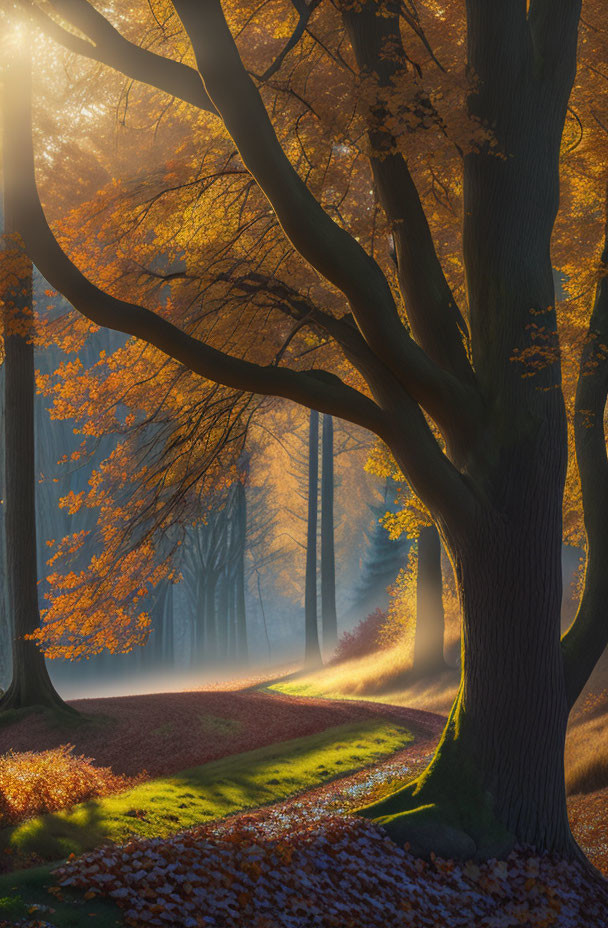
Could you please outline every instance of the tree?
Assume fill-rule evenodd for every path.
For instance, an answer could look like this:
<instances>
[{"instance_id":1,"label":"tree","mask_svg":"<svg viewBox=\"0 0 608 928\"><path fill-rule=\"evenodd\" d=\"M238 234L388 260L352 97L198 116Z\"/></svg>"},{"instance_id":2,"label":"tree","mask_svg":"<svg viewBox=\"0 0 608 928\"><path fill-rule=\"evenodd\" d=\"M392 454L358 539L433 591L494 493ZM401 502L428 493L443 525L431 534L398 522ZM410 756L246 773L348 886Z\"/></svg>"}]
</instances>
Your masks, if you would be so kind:
<instances>
[{"instance_id":1,"label":"tree","mask_svg":"<svg viewBox=\"0 0 608 928\"><path fill-rule=\"evenodd\" d=\"M465 143L453 146L461 158L464 210L462 237L468 306L448 280L432 235L433 213L417 187L404 152L408 132L418 127L426 145L449 133L403 44L422 40L419 21L388 3L317 9L320 22L340 45L335 67L354 75L368 142L366 153L378 199L389 224L397 270L348 230L349 213L326 211L303 162L296 171L281 144L261 97L288 55L283 49L256 81L247 71L219 2L172 3L194 52L195 68L128 42L87 2L57 2L52 5L87 41L55 24L46 28L70 48L181 98L208 115L196 125L202 138L217 116L249 173L271 205L295 254L329 286L311 284L312 298L265 304L267 344L256 345L258 357L235 355L202 326L193 335L141 305L103 291L77 269L50 230L40 205L34 175L26 72L9 98L6 177L18 194L18 226L41 273L90 320L146 340L202 376L245 391L280 396L369 428L387 444L413 490L431 513L454 565L463 606L464 652L461 686L439 748L428 769L412 784L367 810L402 841L413 833L439 853L492 854L506 851L515 840L566 854L576 853L566 817L562 749L569 710L606 643L604 550L608 481L603 415L608 387L608 286L603 263L580 374L575 424L588 544L586 582L578 617L560 642L562 504L568 447L550 244L559 203L560 147L576 65L579 0L508 0L499 4L470 0L467 6L467 110L462 120ZM341 350L349 369L306 368L295 350L305 329ZM276 52L280 40L269 25L268 42L254 45L259 59ZM349 163L359 166L360 191L371 187L359 150ZM248 280L235 285L245 323ZM450 3L437 17L437 31L443 16L459 17Z\"/></svg>"},{"instance_id":2,"label":"tree","mask_svg":"<svg viewBox=\"0 0 608 928\"><path fill-rule=\"evenodd\" d=\"M38 707L49 708L70 714L78 714L64 703L52 684L43 655L36 642L28 638L40 625L38 599L37 572L34 431L34 342L32 265L17 231L13 191L5 186L4 201L4 248L2 256L2 281L1 288L4 347L4 468L6 491L6 514L4 522L6 540L9 620L12 630L12 673L10 685L0 700L0 711ZM10 92L10 81L5 89Z\"/></svg>"},{"instance_id":3,"label":"tree","mask_svg":"<svg viewBox=\"0 0 608 928\"><path fill-rule=\"evenodd\" d=\"M386 523L396 505L392 498L395 494L395 485L391 476L383 472L384 483L381 502L369 507L373 518L372 526L366 530L367 545L362 563L361 576L357 588L352 610L361 620L376 609L387 609L389 601L388 589L395 581L400 571L406 564L411 543L408 537L403 537L401 529L393 530L392 522Z\"/></svg>"},{"instance_id":4,"label":"tree","mask_svg":"<svg viewBox=\"0 0 608 928\"><path fill-rule=\"evenodd\" d=\"M331 416L325 415L323 419L322 440L321 512L321 594L323 647L329 653L335 648L338 638L336 604L335 563L334 524L334 456L333 421Z\"/></svg>"},{"instance_id":5,"label":"tree","mask_svg":"<svg viewBox=\"0 0 608 928\"><path fill-rule=\"evenodd\" d=\"M417 569L416 624L414 643L413 671L415 675L429 675L445 669L444 652L444 642L445 620L442 593L441 541L435 525L421 527L418 537Z\"/></svg>"},{"instance_id":6,"label":"tree","mask_svg":"<svg viewBox=\"0 0 608 928\"><path fill-rule=\"evenodd\" d=\"M305 591L305 664L310 667L321 663L321 656L318 633L317 586L317 528L318 506L318 470L319 448L319 414L314 408L310 413L309 423L308 470L308 504L306 556Z\"/></svg>"}]
</instances>

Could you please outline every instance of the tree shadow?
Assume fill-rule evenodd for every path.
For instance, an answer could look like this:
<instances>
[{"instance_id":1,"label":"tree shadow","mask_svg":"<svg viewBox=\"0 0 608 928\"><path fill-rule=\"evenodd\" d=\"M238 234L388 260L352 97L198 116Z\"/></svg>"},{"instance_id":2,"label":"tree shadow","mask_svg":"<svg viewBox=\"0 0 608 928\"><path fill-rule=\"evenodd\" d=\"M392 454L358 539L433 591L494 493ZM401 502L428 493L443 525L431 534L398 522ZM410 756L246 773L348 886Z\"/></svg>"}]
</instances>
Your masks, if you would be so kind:
<instances>
[{"instance_id":1,"label":"tree shadow","mask_svg":"<svg viewBox=\"0 0 608 928\"><path fill-rule=\"evenodd\" d=\"M72 853L79 854L98 847L109 840L108 835L104 827L99 800L90 800L77 806L76 816L67 818L65 812L47 813L25 821L15 826L0 831L0 853L12 865L11 870L26 863L30 865L43 862L63 860Z\"/></svg>"}]
</instances>

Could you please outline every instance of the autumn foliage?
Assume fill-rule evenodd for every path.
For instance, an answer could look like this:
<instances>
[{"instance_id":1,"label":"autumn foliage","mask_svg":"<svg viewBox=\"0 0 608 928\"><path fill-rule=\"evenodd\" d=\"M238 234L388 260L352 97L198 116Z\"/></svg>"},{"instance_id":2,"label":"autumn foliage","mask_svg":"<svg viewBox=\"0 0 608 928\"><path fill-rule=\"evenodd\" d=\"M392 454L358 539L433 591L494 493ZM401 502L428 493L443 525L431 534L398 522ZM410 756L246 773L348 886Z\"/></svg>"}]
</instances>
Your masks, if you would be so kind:
<instances>
[{"instance_id":1,"label":"autumn foliage","mask_svg":"<svg viewBox=\"0 0 608 928\"><path fill-rule=\"evenodd\" d=\"M332 663L336 663L365 656L386 645L382 638L382 631L387 621L387 613L379 608L360 621L352 631L343 633L340 637Z\"/></svg>"},{"instance_id":2,"label":"autumn foliage","mask_svg":"<svg viewBox=\"0 0 608 928\"><path fill-rule=\"evenodd\" d=\"M73 745L67 744L54 749L41 752L10 752L0 757L0 821L2 825L13 824L36 815L59 810L83 801L125 789L134 782L132 778L116 775L108 767L96 767L90 759L73 754Z\"/></svg>"}]
</instances>

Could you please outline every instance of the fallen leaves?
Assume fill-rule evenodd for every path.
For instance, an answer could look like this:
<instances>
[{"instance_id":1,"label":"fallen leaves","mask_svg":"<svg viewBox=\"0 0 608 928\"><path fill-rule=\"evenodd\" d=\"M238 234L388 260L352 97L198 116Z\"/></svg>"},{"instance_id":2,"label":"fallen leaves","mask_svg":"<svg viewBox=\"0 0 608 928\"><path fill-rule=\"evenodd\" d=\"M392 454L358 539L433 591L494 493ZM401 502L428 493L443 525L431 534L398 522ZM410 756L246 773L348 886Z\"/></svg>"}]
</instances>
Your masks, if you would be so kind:
<instances>
[{"instance_id":1,"label":"fallen leaves","mask_svg":"<svg viewBox=\"0 0 608 928\"><path fill-rule=\"evenodd\" d=\"M370 703L317 699L304 699L280 694L217 691L172 693L80 700L70 703L94 721L69 732L76 751L94 759L95 765L111 767L115 773L127 776L138 776L145 769L151 777L162 776L215 760L293 738L314 734L353 721L381 718L392 720L435 740L442 728L443 718L430 713ZM44 751L58 748L66 736L65 732L49 724L43 715L33 715L0 730L0 751ZM79 801L71 798L66 805Z\"/></svg>"},{"instance_id":2,"label":"fallen leaves","mask_svg":"<svg viewBox=\"0 0 608 928\"><path fill-rule=\"evenodd\" d=\"M608 921L608 888L578 865L520 848L505 861L461 864L438 859L428 862L415 858L391 842L375 824L358 818L329 815L311 820L293 805L278 818L274 810L236 818L223 824L192 829L167 840L133 841L123 847L105 848L64 865L55 875L64 886L82 887L114 899L125 911L125 921L134 928L156 925L189 928L231 928L271 926L278 928L373 928L385 923L406 928L471 928L508 928L522 924L530 928L602 928Z\"/></svg>"}]
</instances>

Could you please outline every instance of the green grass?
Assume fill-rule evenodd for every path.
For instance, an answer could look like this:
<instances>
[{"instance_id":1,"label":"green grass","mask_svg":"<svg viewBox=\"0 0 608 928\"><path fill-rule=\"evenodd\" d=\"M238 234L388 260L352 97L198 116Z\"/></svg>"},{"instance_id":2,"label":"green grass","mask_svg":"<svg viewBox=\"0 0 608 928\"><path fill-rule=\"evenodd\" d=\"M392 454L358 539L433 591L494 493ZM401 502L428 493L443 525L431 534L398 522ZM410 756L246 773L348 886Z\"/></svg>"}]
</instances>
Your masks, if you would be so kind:
<instances>
[{"instance_id":1,"label":"green grass","mask_svg":"<svg viewBox=\"0 0 608 928\"><path fill-rule=\"evenodd\" d=\"M107 841L121 842L136 834L143 837L167 836L183 828L275 802L361 768L394 752L413 740L413 736L403 727L378 720L339 726L315 735L290 740L183 771L173 776L149 781L121 794L83 803L63 812L40 816L0 832L0 850L18 855L35 855L44 861L59 861L71 853L80 854ZM97 924L107 928L123 925L118 909L108 901L84 900L81 894L62 891L60 900L48 891L53 885L51 865L0 876L0 919L16 920L25 916L32 905L48 906L55 910L52 914L43 910L32 916L47 920L59 928Z\"/></svg>"},{"instance_id":2,"label":"green grass","mask_svg":"<svg viewBox=\"0 0 608 928\"><path fill-rule=\"evenodd\" d=\"M321 686L309 682L305 682L293 681L295 682L277 683L266 688L270 691L275 691L283 694L297 696L304 696L314 698L327 698L326 694ZM360 699L361 696L349 694L351 699ZM348 694L347 696L339 698L349 698Z\"/></svg>"},{"instance_id":3,"label":"green grass","mask_svg":"<svg viewBox=\"0 0 608 928\"><path fill-rule=\"evenodd\" d=\"M151 780L122 793L82 803L64 811L35 817L15 826L0 830L0 852L8 852L21 856L36 855L38 860L50 861L85 852L105 841L122 842L134 834L146 837L169 835L180 829L273 802L319 785L328 780L364 766L396 750L413 738L404 728L379 720L363 723L351 723L308 737L287 741L183 771L170 777Z\"/></svg>"},{"instance_id":4,"label":"green grass","mask_svg":"<svg viewBox=\"0 0 608 928\"><path fill-rule=\"evenodd\" d=\"M61 889L57 895L49 890L58 889L51 874L52 866L47 866L14 873L0 878L0 924L4 919L10 924L27 916L50 923L57 928L81 928L85 925L96 926L100 928L119 928L125 924L120 909L109 900L98 897L86 901L81 893Z\"/></svg>"}]
</instances>

